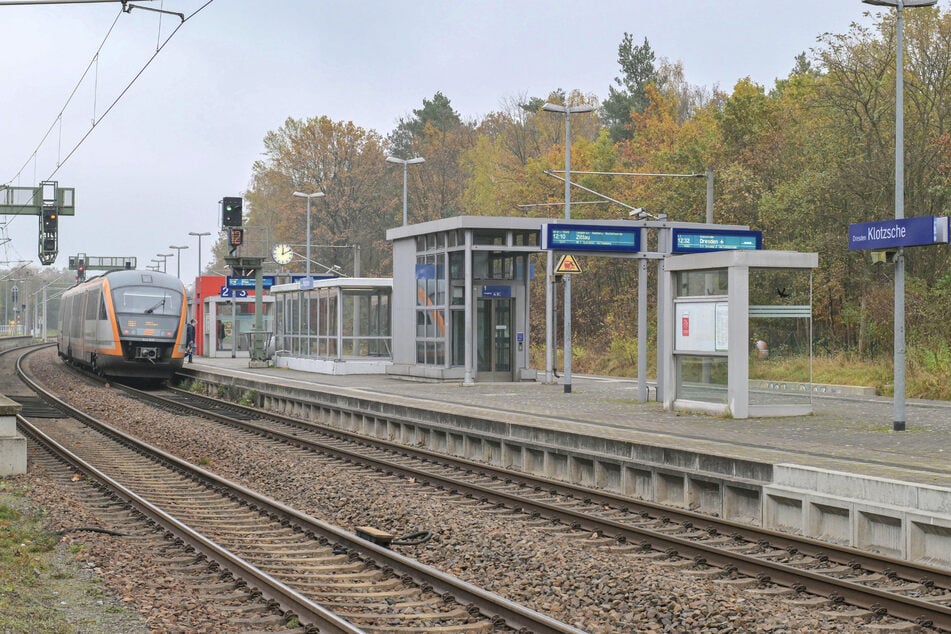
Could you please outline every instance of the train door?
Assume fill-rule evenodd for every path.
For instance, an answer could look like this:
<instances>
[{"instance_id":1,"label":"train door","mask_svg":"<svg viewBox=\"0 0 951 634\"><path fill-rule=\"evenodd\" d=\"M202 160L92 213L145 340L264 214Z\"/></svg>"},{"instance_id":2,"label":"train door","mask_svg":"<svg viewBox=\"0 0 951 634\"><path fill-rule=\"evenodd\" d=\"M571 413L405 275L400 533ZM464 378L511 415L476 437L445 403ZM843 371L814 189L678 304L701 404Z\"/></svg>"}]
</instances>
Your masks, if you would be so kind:
<instances>
[{"instance_id":1,"label":"train door","mask_svg":"<svg viewBox=\"0 0 951 634\"><path fill-rule=\"evenodd\" d=\"M514 351L512 343L513 333L513 298L477 298L476 303L476 331L477 381L513 381Z\"/></svg>"}]
</instances>

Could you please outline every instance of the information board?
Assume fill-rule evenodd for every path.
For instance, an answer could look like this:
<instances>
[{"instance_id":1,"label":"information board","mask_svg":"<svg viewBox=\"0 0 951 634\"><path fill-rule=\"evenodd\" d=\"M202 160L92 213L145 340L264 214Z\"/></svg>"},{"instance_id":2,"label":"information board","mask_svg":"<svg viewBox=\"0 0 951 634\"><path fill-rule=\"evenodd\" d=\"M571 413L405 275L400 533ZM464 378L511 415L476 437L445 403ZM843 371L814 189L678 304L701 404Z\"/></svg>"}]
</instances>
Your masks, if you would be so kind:
<instances>
[{"instance_id":1,"label":"information board","mask_svg":"<svg viewBox=\"0 0 951 634\"><path fill-rule=\"evenodd\" d=\"M675 345L675 352L725 352L728 348L728 302L716 301L702 301L700 302L676 302Z\"/></svg>"},{"instance_id":2,"label":"information board","mask_svg":"<svg viewBox=\"0 0 951 634\"><path fill-rule=\"evenodd\" d=\"M255 278L251 277L236 277L228 276L226 279L226 284L228 288L235 289L255 289ZM262 276L262 289L269 289L274 284L275 278L274 276Z\"/></svg>"},{"instance_id":3,"label":"information board","mask_svg":"<svg viewBox=\"0 0 951 634\"><path fill-rule=\"evenodd\" d=\"M762 232L746 230L727 230L674 228L672 233L673 237L672 253L697 253L728 250L762 250Z\"/></svg>"},{"instance_id":4,"label":"information board","mask_svg":"<svg viewBox=\"0 0 951 634\"><path fill-rule=\"evenodd\" d=\"M593 225L566 223L547 223L542 226L542 248L551 250L617 252L631 253L640 251L640 227Z\"/></svg>"}]
</instances>

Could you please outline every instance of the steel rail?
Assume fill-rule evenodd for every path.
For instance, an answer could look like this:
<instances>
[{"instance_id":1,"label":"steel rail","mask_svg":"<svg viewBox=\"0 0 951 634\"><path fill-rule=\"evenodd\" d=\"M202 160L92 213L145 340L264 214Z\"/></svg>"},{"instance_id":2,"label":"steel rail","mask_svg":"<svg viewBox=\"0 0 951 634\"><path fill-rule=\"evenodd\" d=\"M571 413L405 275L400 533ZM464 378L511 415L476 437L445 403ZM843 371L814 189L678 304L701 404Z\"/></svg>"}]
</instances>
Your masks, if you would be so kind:
<instances>
[{"instance_id":1,"label":"steel rail","mask_svg":"<svg viewBox=\"0 0 951 634\"><path fill-rule=\"evenodd\" d=\"M101 486L111 491L126 504L206 557L238 577L246 581L266 598L274 601L289 615L296 616L302 624L318 627L320 632L331 632L337 634L364 634L364 630L353 625L242 559L151 503L75 454L23 417L18 415L17 423L20 430L45 447L59 459ZM68 405L55 399L57 406L73 411ZM32 389L37 389L37 385L20 374ZM40 389L38 393L47 398L52 397Z\"/></svg>"},{"instance_id":2,"label":"steel rail","mask_svg":"<svg viewBox=\"0 0 951 634\"><path fill-rule=\"evenodd\" d=\"M776 548L795 548L805 555L824 556L852 564L859 564L865 569L886 574L893 573L906 578L919 580L926 577L933 584L951 589L951 571L881 555L846 546L741 523L687 510L560 481L540 478L524 472L514 471L480 462L362 435L341 429L216 399L172 387L174 392L218 404L227 403L227 407L257 418L268 418L290 425L403 455L426 462L439 462L454 468L470 470L488 478L521 482L532 488L540 487L552 493L595 504L626 507L663 516L680 523L689 523L699 530L713 529L735 535L754 543L767 539ZM120 386L131 393L154 402L188 409L188 405L151 393ZM242 424L242 421L202 409L204 416L220 419L231 424ZM254 431L260 429L252 425L248 428Z\"/></svg>"},{"instance_id":3,"label":"steel rail","mask_svg":"<svg viewBox=\"0 0 951 634\"><path fill-rule=\"evenodd\" d=\"M419 562L354 535L335 526L300 512L273 499L182 460L171 454L128 435L76 409L47 391L26 376L18 361L17 370L23 380L40 395L84 423L144 453L154 455L161 461L189 475L228 490L244 503L267 513L273 513L287 518L290 524L306 532L319 533L344 545L347 549L359 552L403 576L414 580L418 585L431 588L437 593L454 597L458 603L475 607L483 614L518 630L540 634L583 634L582 631ZM145 393L119 385L120 389Z\"/></svg>"},{"instance_id":4,"label":"steel rail","mask_svg":"<svg viewBox=\"0 0 951 634\"><path fill-rule=\"evenodd\" d=\"M919 623L930 623L951 631L951 607L753 556L732 552L698 542L561 507L425 471L328 444L319 443L205 410L200 413L254 433L296 446L338 454L351 461L416 479L421 483L466 493L479 499L555 518L578 529L651 545L656 550L665 551L738 572L761 580L830 598L876 612ZM876 555L852 548L749 526L700 514L532 477L503 469L354 434L334 428L328 429L280 415L230 403L227 405L259 418L271 418L365 445L374 446L412 458L449 465L453 463L487 478L525 482L528 487L536 487L591 503L639 508L697 529L739 536L755 545L765 540L773 547L833 561L850 567L951 588L951 574L934 568ZM156 402L164 401L168 407L190 408L187 404L131 389ZM200 395L203 400L221 403Z\"/></svg>"}]
</instances>

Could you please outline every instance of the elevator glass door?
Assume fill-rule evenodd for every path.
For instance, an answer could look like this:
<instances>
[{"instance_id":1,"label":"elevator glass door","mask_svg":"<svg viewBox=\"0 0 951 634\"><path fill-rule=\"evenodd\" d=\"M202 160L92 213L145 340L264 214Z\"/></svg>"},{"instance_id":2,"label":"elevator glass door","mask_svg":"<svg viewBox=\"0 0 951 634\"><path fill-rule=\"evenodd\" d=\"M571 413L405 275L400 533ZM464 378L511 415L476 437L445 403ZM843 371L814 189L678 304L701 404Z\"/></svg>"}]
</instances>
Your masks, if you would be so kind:
<instances>
[{"instance_id":1,"label":"elevator glass door","mask_svg":"<svg viewBox=\"0 0 951 634\"><path fill-rule=\"evenodd\" d=\"M477 316L476 348L477 352L477 381L513 381L513 350L512 341L513 337L512 312L513 300L509 298L476 299Z\"/></svg>"}]
</instances>

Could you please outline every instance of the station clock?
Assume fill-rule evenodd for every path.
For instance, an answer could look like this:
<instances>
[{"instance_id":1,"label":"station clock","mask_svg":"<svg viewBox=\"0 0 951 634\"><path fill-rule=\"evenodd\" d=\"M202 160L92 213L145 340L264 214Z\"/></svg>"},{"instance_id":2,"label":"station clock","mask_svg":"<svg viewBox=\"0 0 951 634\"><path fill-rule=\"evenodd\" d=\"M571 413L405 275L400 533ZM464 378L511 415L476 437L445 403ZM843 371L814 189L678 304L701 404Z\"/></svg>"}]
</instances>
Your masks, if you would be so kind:
<instances>
[{"instance_id":1,"label":"station clock","mask_svg":"<svg viewBox=\"0 0 951 634\"><path fill-rule=\"evenodd\" d=\"M285 265L291 262L294 253L290 245L284 244L276 244L272 251L272 257L275 262L281 265Z\"/></svg>"}]
</instances>

